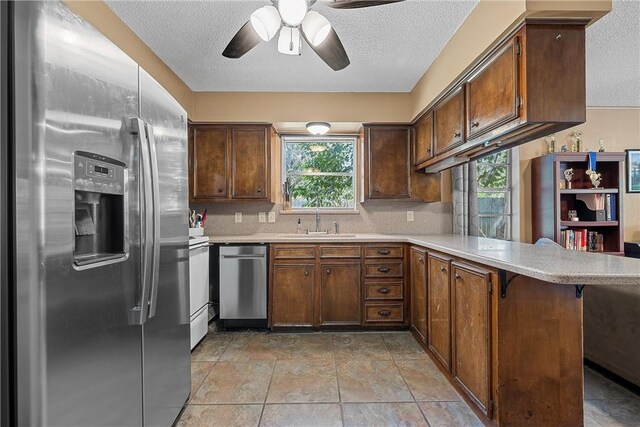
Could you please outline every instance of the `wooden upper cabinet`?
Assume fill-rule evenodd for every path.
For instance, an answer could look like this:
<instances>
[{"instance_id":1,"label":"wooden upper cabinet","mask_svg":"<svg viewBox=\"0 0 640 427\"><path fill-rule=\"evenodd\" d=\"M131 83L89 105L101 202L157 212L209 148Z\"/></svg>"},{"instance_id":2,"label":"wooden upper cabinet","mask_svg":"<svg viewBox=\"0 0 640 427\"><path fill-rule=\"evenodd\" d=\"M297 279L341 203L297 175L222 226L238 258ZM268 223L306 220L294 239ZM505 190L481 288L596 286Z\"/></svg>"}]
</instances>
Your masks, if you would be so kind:
<instances>
[{"instance_id":1,"label":"wooden upper cabinet","mask_svg":"<svg viewBox=\"0 0 640 427\"><path fill-rule=\"evenodd\" d=\"M271 144L270 125L205 125L191 124L189 130L190 139L189 143L190 197L191 201L270 200L270 152Z\"/></svg>"},{"instance_id":2,"label":"wooden upper cabinet","mask_svg":"<svg viewBox=\"0 0 640 427\"><path fill-rule=\"evenodd\" d=\"M426 250L412 246L410 250L410 266L411 288L411 326L420 336L423 342L427 343L427 277L426 273L427 255Z\"/></svg>"},{"instance_id":3,"label":"wooden upper cabinet","mask_svg":"<svg viewBox=\"0 0 640 427\"><path fill-rule=\"evenodd\" d=\"M451 298L449 273L450 271L450 258L429 253L427 265L428 277L428 345L430 349L447 370L451 371Z\"/></svg>"},{"instance_id":4,"label":"wooden upper cabinet","mask_svg":"<svg viewBox=\"0 0 640 427\"><path fill-rule=\"evenodd\" d=\"M410 150L412 127L407 125L400 125L396 126L365 126L365 196L370 199L410 198L411 194L410 169Z\"/></svg>"},{"instance_id":5,"label":"wooden upper cabinet","mask_svg":"<svg viewBox=\"0 0 640 427\"><path fill-rule=\"evenodd\" d=\"M272 267L272 284L270 325L274 327L284 327L288 326L303 327L314 327L315 287L315 263L281 263L275 262Z\"/></svg>"},{"instance_id":6,"label":"wooden upper cabinet","mask_svg":"<svg viewBox=\"0 0 640 427\"><path fill-rule=\"evenodd\" d=\"M415 126L413 153L413 165L417 166L421 163L433 157L433 112L429 112L418 121Z\"/></svg>"},{"instance_id":7,"label":"wooden upper cabinet","mask_svg":"<svg viewBox=\"0 0 640 427\"><path fill-rule=\"evenodd\" d=\"M491 417L491 380L490 311L491 307L490 292L491 272L462 262L451 262L451 279L453 294L452 302L453 322L453 354L452 369L454 378L463 388L467 394L487 416Z\"/></svg>"},{"instance_id":8,"label":"wooden upper cabinet","mask_svg":"<svg viewBox=\"0 0 640 427\"><path fill-rule=\"evenodd\" d=\"M270 143L269 127L251 127L249 128L231 128L231 157L232 179L232 198L239 199L267 199L270 185L269 181Z\"/></svg>"},{"instance_id":9,"label":"wooden upper cabinet","mask_svg":"<svg viewBox=\"0 0 640 427\"><path fill-rule=\"evenodd\" d=\"M361 294L360 296L361 265L359 259L357 262L341 263L321 263L320 268L321 317L320 322L321 326L328 325L360 325L361 321Z\"/></svg>"},{"instance_id":10,"label":"wooden upper cabinet","mask_svg":"<svg viewBox=\"0 0 640 427\"><path fill-rule=\"evenodd\" d=\"M464 87L459 87L440 102L436 107L434 111L435 130L434 135L434 154L439 154L454 147L463 143L465 139L464 131L465 115L465 106Z\"/></svg>"},{"instance_id":11,"label":"wooden upper cabinet","mask_svg":"<svg viewBox=\"0 0 640 427\"><path fill-rule=\"evenodd\" d=\"M190 155L190 163L192 187L190 194L192 199L223 199L228 197L228 165L227 160L228 142L227 127L204 127L193 128Z\"/></svg>"},{"instance_id":12,"label":"wooden upper cabinet","mask_svg":"<svg viewBox=\"0 0 640 427\"><path fill-rule=\"evenodd\" d=\"M492 56L487 61L467 82L466 86L467 106L467 119L466 123L467 139L469 140L512 120L518 117L518 100L519 96L518 79L519 37L514 37Z\"/></svg>"}]
</instances>

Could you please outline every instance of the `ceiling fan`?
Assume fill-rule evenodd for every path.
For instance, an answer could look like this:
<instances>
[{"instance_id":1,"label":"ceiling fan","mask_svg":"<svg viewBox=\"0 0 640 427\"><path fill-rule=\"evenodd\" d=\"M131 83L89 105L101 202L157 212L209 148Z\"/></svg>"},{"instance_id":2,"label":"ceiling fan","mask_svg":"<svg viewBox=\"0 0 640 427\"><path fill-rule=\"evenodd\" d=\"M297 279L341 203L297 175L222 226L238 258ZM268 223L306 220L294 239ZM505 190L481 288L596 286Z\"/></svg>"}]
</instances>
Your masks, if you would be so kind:
<instances>
[{"instance_id":1,"label":"ceiling fan","mask_svg":"<svg viewBox=\"0 0 640 427\"><path fill-rule=\"evenodd\" d=\"M301 43L302 37L315 53L334 70L338 71L347 67L350 63L348 56L337 34L327 19L319 13L310 9L318 0L271 0L272 5L264 6L251 14L250 20L246 22L231 40L223 52L223 56L230 58L240 58L262 41L269 41L279 32L278 51L285 54L294 55L301 55ZM319 0L329 7L336 9L352 9L369 7L399 2L404 0Z\"/></svg>"}]
</instances>

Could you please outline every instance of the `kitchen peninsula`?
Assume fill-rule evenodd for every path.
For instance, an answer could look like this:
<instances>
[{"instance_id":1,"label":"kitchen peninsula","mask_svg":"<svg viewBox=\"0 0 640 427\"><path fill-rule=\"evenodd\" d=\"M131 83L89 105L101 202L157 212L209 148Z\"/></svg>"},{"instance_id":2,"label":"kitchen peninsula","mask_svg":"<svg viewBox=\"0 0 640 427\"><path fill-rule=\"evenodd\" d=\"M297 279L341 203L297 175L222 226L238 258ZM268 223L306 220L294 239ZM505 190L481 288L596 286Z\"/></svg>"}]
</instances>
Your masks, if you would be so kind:
<instances>
[{"instance_id":1,"label":"kitchen peninsula","mask_svg":"<svg viewBox=\"0 0 640 427\"><path fill-rule=\"evenodd\" d=\"M583 425L582 293L585 286L595 284L640 285L640 262L633 259L572 251L555 246L545 246L460 235L398 235L364 234L314 236L264 233L251 235L210 237L210 242L218 244L270 243L269 324L274 329L359 329L410 328L414 336L451 382L463 392L476 412L497 425ZM288 268L291 274L279 275L279 268Z\"/></svg>"}]
</instances>

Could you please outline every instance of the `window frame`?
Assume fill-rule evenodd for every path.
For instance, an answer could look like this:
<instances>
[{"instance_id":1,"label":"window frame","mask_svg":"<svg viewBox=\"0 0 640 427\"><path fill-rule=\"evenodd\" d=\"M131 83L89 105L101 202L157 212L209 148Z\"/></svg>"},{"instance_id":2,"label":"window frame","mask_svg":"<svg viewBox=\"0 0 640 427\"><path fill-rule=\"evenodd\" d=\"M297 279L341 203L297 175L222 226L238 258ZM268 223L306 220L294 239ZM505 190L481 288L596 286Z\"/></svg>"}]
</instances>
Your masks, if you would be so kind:
<instances>
[{"instance_id":1,"label":"window frame","mask_svg":"<svg viewBox=\"0 0 640 427\"><path fill-rule=\"evenodd\" d=\"M354 135L333 135L329 136L323 135L318 136L306 135L282 135L281 140L281 185L283 185L288 176L351 176L353 189L353 206L347 207L319 207L319 212L342 213L358 213L358 155L358 136ZM353 160L351 173L339 172L302 172L288 173L286 161L286 147L287 143L312 143L315 142L334 142L351 143L353 147ZM316 207L292 207L285 212L302 214L307 213L315 213Z\"/></svg>"}]
</instances>

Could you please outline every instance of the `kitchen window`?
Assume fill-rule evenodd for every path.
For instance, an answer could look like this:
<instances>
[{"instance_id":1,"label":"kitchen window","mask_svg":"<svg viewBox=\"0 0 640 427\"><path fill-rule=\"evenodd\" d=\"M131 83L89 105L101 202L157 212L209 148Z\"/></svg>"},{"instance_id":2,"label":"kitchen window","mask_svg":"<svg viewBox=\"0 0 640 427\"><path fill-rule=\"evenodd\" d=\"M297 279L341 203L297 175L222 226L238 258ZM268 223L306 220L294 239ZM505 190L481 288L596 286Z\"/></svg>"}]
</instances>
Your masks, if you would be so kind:
<instances>
[{"instance_id":1,"label":"kitchen window","mask_svg":"<svg viewBox=\"0 0 640 427\"><path fill-rule=\"evenodd\" d=\"M512 164L513 160L513 150L506 150L481 158L476 162L477 186L476 190L477 200L477 218L478 232L480 236L508 240L513 240L514 219L513 204L515 199L513 193L514 183L518 178L513 176Z\"/></svg>"},{"instance_id":2,"label":"kitchen window","mask_svg":"<svg viewBox=\"0 0 640 427\"><path fill-rule=\"evenodd\" d=\"M294 210L299 211L320 209L325 210L339 210L356 212L356 137L290 137L284 136L283 141L283 197L286 210Z\"/></svg>"}]
</instances>

